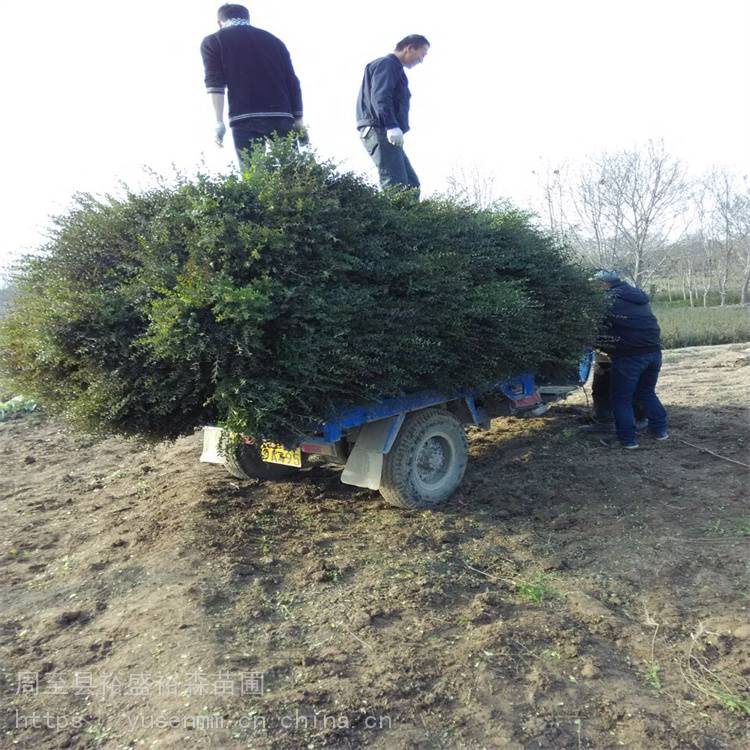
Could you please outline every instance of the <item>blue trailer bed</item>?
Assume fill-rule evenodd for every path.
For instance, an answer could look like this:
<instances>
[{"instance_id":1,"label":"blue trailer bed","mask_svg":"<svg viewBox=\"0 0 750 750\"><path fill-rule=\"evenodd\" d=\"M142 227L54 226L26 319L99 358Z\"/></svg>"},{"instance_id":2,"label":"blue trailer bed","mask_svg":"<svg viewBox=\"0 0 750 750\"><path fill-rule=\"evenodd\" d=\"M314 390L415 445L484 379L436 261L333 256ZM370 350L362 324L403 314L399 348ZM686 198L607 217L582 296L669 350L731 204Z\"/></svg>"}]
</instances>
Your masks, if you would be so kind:
<instances>
[{"instance_id":1,"label":"blue trailer bed","mask_svg":"<svg viewBox=\"0 0 750 750\"><path fill-rule=\"evenodd\" d=\"M342 482L380 491L391 504L405 508L432 507L446 500L460 483L468 460L468 450L464 425L487 427L494 416L538 415L546 411L548 402L564 398L587 380L593 363L593 351L581 358L577 373L571 373L568 383L536 385L534 373L525 373L499 382L492 388L483 391L461 390L449 394L427 391L383 400L365 405L346 408L333 414L294 448L256 441L249 435L226 450L221 428L205 426L202 462L221 463L237 478L281 478L290 472L303 467L308 457L315 454L345 465L341 477Z\"/></svg>"}]
</instances>

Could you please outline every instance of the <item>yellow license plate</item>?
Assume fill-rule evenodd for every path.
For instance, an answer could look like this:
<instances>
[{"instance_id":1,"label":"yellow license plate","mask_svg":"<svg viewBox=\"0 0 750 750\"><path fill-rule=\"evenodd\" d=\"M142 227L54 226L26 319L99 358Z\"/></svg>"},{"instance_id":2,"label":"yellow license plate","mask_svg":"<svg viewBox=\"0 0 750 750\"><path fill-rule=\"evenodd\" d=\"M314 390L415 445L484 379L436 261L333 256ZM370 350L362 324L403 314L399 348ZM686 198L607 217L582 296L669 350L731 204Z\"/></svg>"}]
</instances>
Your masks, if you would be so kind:
<instances>
[{"instance_id":1,"label":"yellow license plate","mask_svg":"<svg viewBox=\"0 0 750 750\"><path fill-rule=\"evenodd\" d=\"M262 442L260 449L261 457L263 461L270 463L278 464L300 468L302 465L301 449L289 450L278 444L267 442Z\"/></svg>"}]
</instances>

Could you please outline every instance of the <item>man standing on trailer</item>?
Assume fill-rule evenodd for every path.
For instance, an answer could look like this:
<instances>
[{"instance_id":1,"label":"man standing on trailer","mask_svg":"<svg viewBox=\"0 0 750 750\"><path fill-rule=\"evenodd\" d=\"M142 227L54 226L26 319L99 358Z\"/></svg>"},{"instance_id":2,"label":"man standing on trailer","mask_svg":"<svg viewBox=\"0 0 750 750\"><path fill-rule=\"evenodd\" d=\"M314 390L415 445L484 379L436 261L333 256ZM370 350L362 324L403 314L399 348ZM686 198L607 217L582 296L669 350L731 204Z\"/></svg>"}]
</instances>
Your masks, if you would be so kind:
<instances>
[{"instance_id":1,"label":"man standing on trailer","mask_svg":"<svg viewBox=\"0 0 750 750\"><path fill-rule=\"evenodd\" d=\"M219 146L223 145L226 128L224 121L224 98L227 91L229 106L229 121L240 165L244 165L254 143L275 134L283 136L297 129L304 137L303 109L300 84L293 68L290 56L284 44L272 34L250 25L248 8L237 4L224 4L218 10L218 31L204 38L201 49L205 72L205 83L211 99L215 116L214 137Z\"/></svg>"},{"instance_id":2,"label":"man standing on trailer","mask_svg":"<svg viewBox=\"0 0 750 750\"><path fill-rule=\"evenodd\" d=\"M357 125L362 143L378 169L381 188L403 185L419 191L420 182L403 148L405 134L409 129L409 119L410 93L404 68L412 68L422 63L431 45L423 35L410 35L399 41L393 53L370 62L366 67L358 97L356 111Z\"/></svg>"}]
</instances>

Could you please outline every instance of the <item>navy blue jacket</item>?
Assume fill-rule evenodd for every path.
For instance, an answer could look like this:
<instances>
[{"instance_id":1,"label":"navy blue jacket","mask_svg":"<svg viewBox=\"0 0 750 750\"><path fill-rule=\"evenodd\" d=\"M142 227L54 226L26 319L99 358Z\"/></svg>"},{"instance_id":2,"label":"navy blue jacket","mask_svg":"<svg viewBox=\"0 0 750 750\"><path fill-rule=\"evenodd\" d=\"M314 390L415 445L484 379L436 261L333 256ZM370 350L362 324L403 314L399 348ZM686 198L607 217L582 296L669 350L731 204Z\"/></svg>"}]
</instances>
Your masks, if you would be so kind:
<instances>
[{"instance_id":1,"label":"navy blue jacket","mask_svg":"<svg viewBox=\"0 0 750 750\"><path fill-rule=\"evenodd\" d=\"M301 91L299 81L294 71L288 50L280 40L266 31L250 26L232 26L223 28L203 39L201 50L205 72L205 84L209 93L228 93L229 117L230 126L251 118L268 117L301 118L303 114Z\"/></svg>"},{"instance_id":2,"label":"navy blue jacket","mask_svg":"<svg viewBox=\"0 0 750 750\"><path fill-rule=\"evenodd\" d=\"M608 293L611 306L606 319L600 348L612 357L630 356L661 351L660 330L657 320L650 307L648 294L625 283L621 282L612 286Z\"/></svg>"},{"instance_id":3,"label":"navy blue jacket","mask_svg":"<svg viewBox=\"0 0 750 750\"><path fill-rule=\"evenodd\" d=\"M408 86L408 81L401 63L393 53L375 60L366 66L362 83L358 97L356 110L357 128L371 126L389 129L399 127L405 134L409 129L409 107L411 95Z\"/></svg>"}]
</instances>

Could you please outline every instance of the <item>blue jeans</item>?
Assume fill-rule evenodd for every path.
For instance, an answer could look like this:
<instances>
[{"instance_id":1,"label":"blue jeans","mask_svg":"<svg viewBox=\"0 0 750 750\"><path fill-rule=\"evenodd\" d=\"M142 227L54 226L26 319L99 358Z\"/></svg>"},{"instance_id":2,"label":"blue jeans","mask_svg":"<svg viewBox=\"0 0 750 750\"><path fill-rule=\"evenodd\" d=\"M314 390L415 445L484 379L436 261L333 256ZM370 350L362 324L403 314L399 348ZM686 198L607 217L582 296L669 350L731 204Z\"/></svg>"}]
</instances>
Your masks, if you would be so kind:
<instances>
[{"instance_id":1,"label":"blue jeans","mask_svg":"<svg viewBox=\"0 0 750 750\"><path fill-rule=\"evenodd\" d=\"M385 129L376 127L360 128L360 136L362 143L378 169L380 185L382 189L398 185L414 188L419 192L420 182L402 147L393 146L388 140Z\"/></svg>"},{"instance_id":2,"label":"blue jeans","mask_svg":"<svg viewBox=\"0 0 750 750\"><path fill-rule=\"evenodd\" d=\"M648 430L655 435L661 435L667 432L667 416L666 411L656 395L655 388L661 366L662 356L660 351L647 354L617 357L612 357L611 368L611 401L614 414L617 436L621 443L628 444L636 441L636 429L633 402L634 398L642 404L648 420Z\"/></svg>"}]
</instances>

